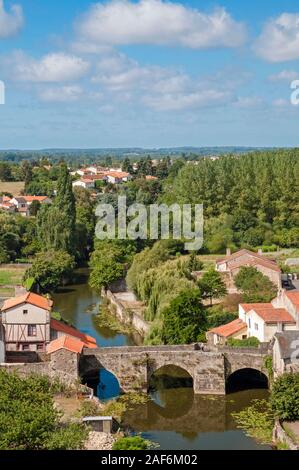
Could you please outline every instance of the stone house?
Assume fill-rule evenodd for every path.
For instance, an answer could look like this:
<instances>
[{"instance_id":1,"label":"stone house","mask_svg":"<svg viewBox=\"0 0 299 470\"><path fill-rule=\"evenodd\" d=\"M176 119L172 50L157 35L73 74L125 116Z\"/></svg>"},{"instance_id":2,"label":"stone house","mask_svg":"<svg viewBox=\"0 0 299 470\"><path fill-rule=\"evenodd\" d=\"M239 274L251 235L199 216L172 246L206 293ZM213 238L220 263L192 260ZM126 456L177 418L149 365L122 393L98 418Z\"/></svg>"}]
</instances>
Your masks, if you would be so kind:
<instances>
[{"instance_id":1,"label":"stone house","mask_svg":"<svg viewBox=\"0 0 299 470\"><path fill-rule=\"evenodd\" d=\"M1 309L2 318L2 322L5 332L5 337L6 351L45 351L46 345L50 340L50 319L52 307L52 301L35 293L26 292L25 294L5 301Z\"/></svg>"},{"instance_id":2,"label":"stone house","mask_svg":"<svg viewBox=\"0 0 299 470\"><path fill-rule=\"evenodd\" d=\"M207 332L207 338L208 342L214 345L222 345L226 344L227 340L231 338L236 339L243 339L247 338L247 324L241 319L239 318L227 324L212 329Z\"/></svg>"},{"instance_id":3,"label":"stone house","mask_svg":"<svg viewBox=\"0 0 299 470\"><path fill-rule=\"evenodd\" d=\"M264 275L268 277L279 290L281 287L281 271L279 267L275 261L268 258L259 253L255 253L251 251L246 249L242 249L232 255L228 249L226 256L216 261L216 269L218 272L228 274L231 280L236 276L242 267L246 266L250 266L254 267Z\"/></svg>"},{"instance_id":4,"label":"stone house","mask_svg":"<svg viewBox=\"0 0 299 470\"><path fill-rule=\"evenodd\" d=\"M280 332L275 334L273 340L272 348L273 366L274 378L286 372L299 372L299 330L290 331Z\"/></svg>"},{"instance_id":5,"label":"stone house","mask_svg":"<svg viewBox=\"0 0 299 470\"><path fill-rule=\"evenodd\" d=\"M66 336L77 339L83 343L85 347L96 347L96 340L92 337L83 333L76 329L60 321L51 318L51 314L53 302L47 298L27 291L26 294L6 300L1 308L2 326L4 330L5 346L6 351L26 351L45 352L48 344L53 340Z\"/></svg>"}]
</instances>

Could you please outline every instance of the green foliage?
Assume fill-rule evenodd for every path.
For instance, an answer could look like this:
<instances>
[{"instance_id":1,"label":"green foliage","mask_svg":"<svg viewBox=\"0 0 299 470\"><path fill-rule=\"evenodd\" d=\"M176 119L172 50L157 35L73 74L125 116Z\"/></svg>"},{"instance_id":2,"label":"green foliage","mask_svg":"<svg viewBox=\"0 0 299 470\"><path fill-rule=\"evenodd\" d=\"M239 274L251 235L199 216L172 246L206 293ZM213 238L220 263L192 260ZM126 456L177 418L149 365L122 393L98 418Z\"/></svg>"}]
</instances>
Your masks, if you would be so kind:
<instances>
[{"instance_id":1,"label":"green foliage","mask_svg":"<svg viewBox=\"0 0 299 470\"><path fill-rule=\"evenodd\" d=\"M102 411L99 406L95 401L91 400L84 400L81 404L80 408L77 412L76 415L79 417L98 416L102 416Z\"/></svg>"},{"instance_id":2,"label":"green foliage","mask_svg":"<svg viewBox=\"0 0 299 470\"><path fill-rule=\"evenodd\" d=\"M227 324L234 320L238 318L238 314L224 311L219 310L221 311L212 312L212 314L209 310L207 313L207 323L208 321L207 328L209 330L215 328L219 326Z\"/></svg>"},{"instance_id":3,"label":"green foliage","mask_svg":"<svg viewBox=\"0 0 299 470\"><path fill-rule=\"evenodd\" d=\"M148 445L148 441L139 436L135 436L131 437L123 437L117 440L113 445L113 450L146 450L149 448Z\"/></svg>"},{"instance_id":4,"label":"green foliage","mask_svg":"<svg viewBox=\"0 0 299 470\"><path fill-rule=\"evenodd\" d=\"M268 401L264 400L254 400L252 405L241 411L231 414L237 423L238 427L244 430L248 436L252 437L260 441L265 444L272 444L272 434L274 423L274 416L270 405Z\"/></svg>"},{"instance_id":5,"label":"green foliage","mask_svg":"<svg viewBox=\"0 0 299 470\"><path fill-rule=\"evenodd\" d=\"M225 284L222 279L220 274L213 269L208 270L210 271L205 272L198 282L199 289L203 298L210 298L210 304L212 305L213 298L219 298L223 297L227 294L227 290Z\"/></svg>"},{"instance_id":6,"label":"green foliage","mask_svg":"<svg viewBox=\"0 0 299 470\"><path fill-rule=\"evenodd\" d=\"M242 267L234 279L236 287L243 293L244 301L249 303L264 302L269 302L276 296L277 292L276 286L272 283L268 277L264 275L255 268L253 267Z\"/></svg>"},{"instance_id":7,"label":"green foliage","mask_svg":"<svg viewBox=\"0 0 299 470\"><path fill-rule=\"evenodd\" d=\"M163 311L163 320L162 339L165 344L188 344L194 342L199 341L202 334L205 330L206 326L206 315L201 300L200 294L197 289L190 289L182 291L175 299L170 302L170 306Z\"/></svg>"},{"instance_id":8,"label":"green foliage","mask_svg":"<svg viewBox=\"0 0 299 470\"><path fill-rule=\"evenodd\" d=\"M0 370L0 449L5 450L28 450L51 449L74 449L81 448L86 437L86 431L82 426L76 425L66 425L62 428L59 421L61 415L54 407L50 383L47 378L40 376L31 376L27 378L21 378L15 374L11 374L4 370Z\"/></svg>"},{"instance_id":9,"label":"green foliage","mask_svg":"<svg viewBox=\"0 0 299 470\"><path fill-rule=\"evenodd\" d=\"M61 165L59 177L57 183L57 194L53 204L49 206L44 205L38 213L37 222L37 228L38 237L42 246L48 249L62 250L74 255L76 250L76 215L75 198L72 189L72 179L65 164Z\"/></svg>"},{"instance_id":10,"label":"green foliage","mask_svg":"<svg viewBox=\"0 0 299 470\"><path fill-rule=\"evenodd\" d=\"M227 342L228 346L238 348L256 348L260 345L260 341L255 337L251 337L243 339L239 339L229 338Z\"/></svg>"},{"instance_id":11,"label":"green foliage","mask_svg":"<svg viewBox=\"0 0 299 470\"><path fill-rule=\"evenodd\" d=\"M26 272L24 278L25 281L30 278L34 278L37 283L44 289L50 291L55 291L59 285L63 284L64 280L68 280L72 274L75 265L73 257L64 251L54 251L53 249L44 252L38 253L34 259L30 268Z\"/></svg>"},{"instance_id":12,"label":"green foliage","mask_svg":"<svg viewBox=\"0 0 299 470\"><path fill-rule=\"evenodd\" d=\"M293 421L299 419L299 373L294 374L288 373L277 378L273 384L271 396L270 401L272 409L276 417L280 419L285 420Z\"/></svg>"},{"instance_id":13,"label":"green foliage","mask_svg":"<svg viewBox=\"0 0 299 470\"><path fill-rule=\"evenodd\" d=\"M264 365L268 372L269 381L272 382L273 380L273 359L272 355L269 355L265 357L264 361Z\"/></svg>"},{"instance_id":14,"label":"green foliage","mask_svg":"<svg viewBox=\"0 0 299 470\"><path fill-rule=\"evenodd\" d=\"M205 246L210 252L217 253L223 252L227 246L233 247L248 245L252 246L278 244L282 246L296 246L296 239L298 247L298 195L299 154L297 149L287 149L268 152L258 152L237 156L233 155L222 157L215 161L208 159L200 159L196 165L185 165L179 172L176 178L166 180L163 189L162 201L166 203L192 204L203 203L205 222Z\"/></svg>"},{"instance_id":15,"label":"green foliage","mask_svg":"<svg viewBox=\"0 0 299 470\"><path fill-rule=\"evenodd\" d=\"M131 241L107 240L100 241L97 241L94 252L92 253L90 261L91 273L89 282L92 288L99 290L103 287L106 287L110 284L120 279L124 276L126 264L130 261L135 250L134 245Z\"/></svg>"}]
</instances>

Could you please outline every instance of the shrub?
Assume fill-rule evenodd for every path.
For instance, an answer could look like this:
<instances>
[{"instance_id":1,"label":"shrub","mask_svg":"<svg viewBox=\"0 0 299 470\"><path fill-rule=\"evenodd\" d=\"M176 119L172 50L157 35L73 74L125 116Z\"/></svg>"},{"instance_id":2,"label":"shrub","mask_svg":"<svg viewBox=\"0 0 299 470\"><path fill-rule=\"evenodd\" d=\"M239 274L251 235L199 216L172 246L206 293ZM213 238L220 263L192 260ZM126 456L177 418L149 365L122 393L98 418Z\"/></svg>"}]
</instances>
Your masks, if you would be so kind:
<instances>
[{"instance_id":1,"label":"shrub","mask_svg":"<svg viewBox=\"0 0 299 470\"><path fill-rule=\"evenodd\" d=\"M248 337L250 338L242 339L238 339L230 338L227 343L228 345L229 346L237 348L245 348L250 347L255 348L259 346L260 345L260 341L255 337Z\"/></svg>"},{"instance_id":2,"label":"shrub","mask_svg":"<svg viewBox=\"0 0 299 470\"><path fill-rule=\"evenodd\" d=\"M141 437L139 436L135 436L133 437L125 437L121 438L115 442L113 446L113 450L147 450L149 446L147 441Z\"/></svg>"},{"instance_id":3,"label":"shrub","mask_svg":"<svg viewBox=\"0 0 299 470\"><path fill-rule=\"evenodd\" d=\"M292 374L288 373L283 375L276 379L273 385L271 396L270 400L271 406L276 417L281 419L286 420L294 421L299 419L299 374Z\"/></svg>"}]
</instances>

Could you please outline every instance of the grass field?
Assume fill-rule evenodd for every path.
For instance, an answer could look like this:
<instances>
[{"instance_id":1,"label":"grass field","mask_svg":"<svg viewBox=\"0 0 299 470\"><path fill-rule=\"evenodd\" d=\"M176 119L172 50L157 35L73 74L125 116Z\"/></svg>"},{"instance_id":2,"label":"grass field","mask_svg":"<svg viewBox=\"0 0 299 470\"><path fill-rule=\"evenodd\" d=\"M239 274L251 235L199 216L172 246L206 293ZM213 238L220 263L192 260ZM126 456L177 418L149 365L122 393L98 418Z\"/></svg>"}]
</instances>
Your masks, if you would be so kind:
<instances>
[{"instance_id":1,"label":"grass field","mask_svg":"<svg viewBox=\"0 0 299 470\"><path fill-rule=\"evenodd\" d=\"M22 283L23 276L25 272L26 268L17 268L13 269L3 268L0 267L0 288L1 286L10 285L21 285Z\"/></svg>"},{"instance_id":2,"label":"grass field","mask_svg":"<svg viewBox=\"0 0 299 470\"><path fill-rule=\"evenodd\" d=\"M3 298L10 297L14 297L15 295L15 289L11 288L4 288L0 287L0 298L3 297Z\"/></svg>"},{"instance_id":3,"label":"grass field","mask_svg":"<svg viewBox=\"0 0 299 470\"><path fill-rule=\"evenodd\" d=\"M24 189L25 183L23 182L0 182L0 192L6 192L16 196L20 195L21 191Z\"/></svg>"}]
</instances>

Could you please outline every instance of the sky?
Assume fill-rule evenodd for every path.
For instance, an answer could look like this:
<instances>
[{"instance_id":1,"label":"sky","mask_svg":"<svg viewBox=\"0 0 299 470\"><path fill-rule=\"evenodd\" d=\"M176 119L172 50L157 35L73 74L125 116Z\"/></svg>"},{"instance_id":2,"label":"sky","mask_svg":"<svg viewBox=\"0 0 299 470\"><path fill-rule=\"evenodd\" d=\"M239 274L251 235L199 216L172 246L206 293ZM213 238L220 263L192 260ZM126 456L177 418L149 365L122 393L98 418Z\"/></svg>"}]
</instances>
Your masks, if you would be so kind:
<instances>
[{"instance_id":1,"label":"sky","mask_svg":"<svg viewBox=\"0 0 299 470\"><path fill-rule=\"evenodd\" d=\"M0 105L0 149L146 147L151 148L185 146L299 146L298 120L299 106L291 103L291 83L299 78L299 0L269 0L265 1L215 0L109 0L103 1L75 0L0 0L0 80L5 84L5 103Z\"/></svg>"}]
</instances>

